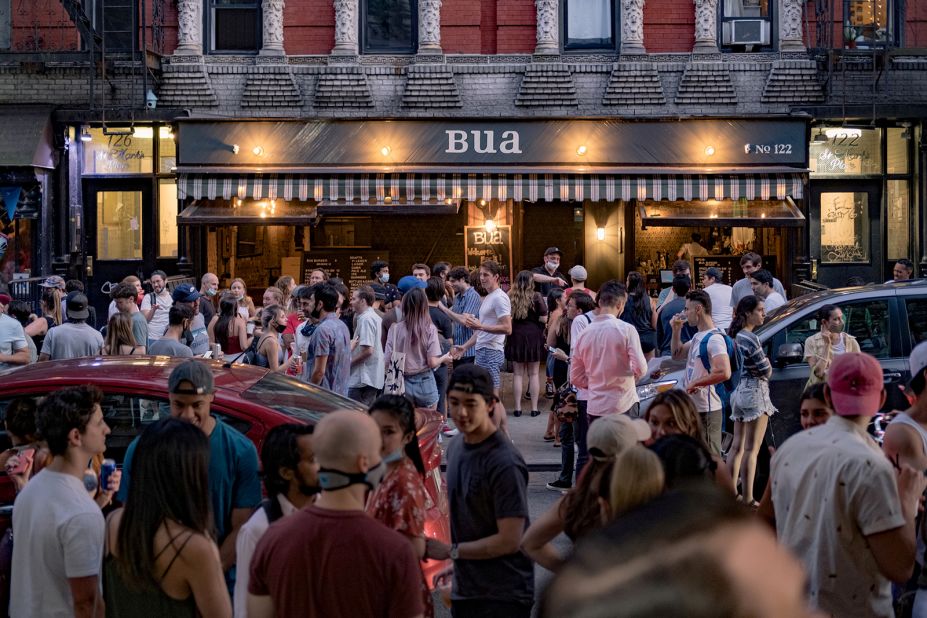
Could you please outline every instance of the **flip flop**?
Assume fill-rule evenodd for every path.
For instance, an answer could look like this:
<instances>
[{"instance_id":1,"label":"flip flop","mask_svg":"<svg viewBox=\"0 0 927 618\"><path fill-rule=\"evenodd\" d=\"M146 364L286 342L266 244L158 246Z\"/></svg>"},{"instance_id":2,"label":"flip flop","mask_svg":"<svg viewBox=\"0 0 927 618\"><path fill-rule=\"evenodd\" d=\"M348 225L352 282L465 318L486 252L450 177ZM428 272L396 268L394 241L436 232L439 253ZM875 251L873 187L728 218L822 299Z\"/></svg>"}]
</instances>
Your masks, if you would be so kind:
<instances>
[{"instance_id":1,"label":"flip flop","mask_svg":"<svg viewBox=\"0 0 927 618\"><path fill-rule=\"evenodd\" d=\"M550 442L551 441L555 441L556 437L550 434L546 434L543 436L543 440L546 441Z\"/></svg>"}]
</instances>

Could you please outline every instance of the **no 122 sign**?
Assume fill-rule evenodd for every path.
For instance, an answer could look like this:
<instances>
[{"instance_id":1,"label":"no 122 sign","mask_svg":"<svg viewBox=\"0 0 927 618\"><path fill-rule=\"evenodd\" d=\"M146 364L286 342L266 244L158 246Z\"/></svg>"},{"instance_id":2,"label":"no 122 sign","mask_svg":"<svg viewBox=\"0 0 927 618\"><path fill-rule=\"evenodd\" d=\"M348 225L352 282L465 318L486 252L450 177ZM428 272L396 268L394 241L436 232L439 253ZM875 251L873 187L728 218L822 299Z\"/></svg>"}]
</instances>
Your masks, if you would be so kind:
<instances>
[{"instance_id":1,"label":"no 122 sign","mask_svg":"<svg viewBox=\"0 0 927 618\"><path fill-rule=\"evenodd\" d=\"M793 150L792 144L744 144L744 150L745 154L754 154L758 155L773 154L779 155L792 154Z\"/></svg>"}]
</instances>

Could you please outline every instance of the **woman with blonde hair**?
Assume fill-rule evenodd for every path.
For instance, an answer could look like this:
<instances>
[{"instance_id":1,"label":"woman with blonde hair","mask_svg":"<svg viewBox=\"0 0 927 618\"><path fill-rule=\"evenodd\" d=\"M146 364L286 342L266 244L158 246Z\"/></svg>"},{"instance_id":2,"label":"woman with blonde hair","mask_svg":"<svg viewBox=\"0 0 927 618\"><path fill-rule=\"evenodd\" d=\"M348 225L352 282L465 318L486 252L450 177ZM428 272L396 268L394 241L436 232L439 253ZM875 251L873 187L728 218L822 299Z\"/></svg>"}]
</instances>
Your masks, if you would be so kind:
<instances>
[{"instance_id":1,"label":"woman with blonde hair","mask_svg":"<svg viewBox=\"0 0 927 618\"><path fill-rule=\"evenodd\" d=\"M515 395L519 400L513 413L515 417L521 416L520 399L526 380L528 387L528 396L530 400L532 418L539 415L538 403L540 386L539 379L540 362L544 359L544 347L545 343L544 326L547 320L548 311L546 301L535 289L533 275L530 271L524 270L519 272L509 292L511 307L512 330L505 343L505 358L513 363L513 388Z\"/></svg>"},{"instance_id":2,"label":"woman with blonde hair","mask_svg":"<svg viewBox=\"0 0 927 618\"><path fill-rule=\"evenodd\" d=\"M132 319L129 314L118 312L109 319L107 327L107 332L103 348L103 355L126 355L145 354L145 346L137 343L132 330Z\"/></svg>"},{"instance_id":3,"label":"woman with blonde hair","mask_svg":"<svg viewBox=\"0 0 927 618\"><path fill-rule=\"evenodd\" d=\"M654 452L640 445L635 445L619 453L614 462L608 483L608 495L607 500L600 496L600 503L603 507L603 519L606 523L654 499L664 491L665 475L661 460Z\"/></svg>"},{"instance_id":4,"label":"woman with blonde hair","mask_svg":"<svg viewBox=\"0 0 927 618\"><path fill-rule=\"evenodd\" d=\"M256 316L256 309L252 299L247 294L247 289L245 281L240 278L236 278L231 281L230 291L237 301L237 311L246 322Z\"/></svg>"}]
</instances>

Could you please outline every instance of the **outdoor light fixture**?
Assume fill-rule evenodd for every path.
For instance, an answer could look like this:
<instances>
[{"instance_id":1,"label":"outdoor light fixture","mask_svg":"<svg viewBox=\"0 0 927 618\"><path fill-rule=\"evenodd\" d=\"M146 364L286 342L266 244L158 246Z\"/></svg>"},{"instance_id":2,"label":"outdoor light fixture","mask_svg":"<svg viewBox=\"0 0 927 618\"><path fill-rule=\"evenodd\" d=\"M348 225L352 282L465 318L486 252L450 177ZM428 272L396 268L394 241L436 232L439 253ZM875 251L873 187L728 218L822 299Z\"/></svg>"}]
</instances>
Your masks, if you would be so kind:
<instances>
[{"instance_id":1,"label":"outdoor light fixture","mask_svg":"<svg viewBox=\"0 0 927 618\"><path fill-rule=\"evenodd\" d=\"M581 145L576 149L576 154L579 156L584 156L587 152L587 148L585 145Z\"/></svg>"},{"instance_id":2,"label":"outdoor light fixture","mask_svg":"<svg viewBox=\"0 0 927 618\"><path fill-rule=\"evenodd\" d=\"M389 204L391 204L392 200L392 197L388 195L384 197L384 203Z\"/></svg>"},{"instance_id":3,"label":"outdoor light fixture","mask_svg":"<svg viewBox=\"0 0 927 618\"><path fill-rule=\"evenodd\" d=\"M264 150L262 146L255 146L252 150L253 155L256 156L261 156L264 154Z\"/></svg>"},{"instance_id":4,"label":"outdoor light fixture","mask_svg":"<svg viewBox=\"0 0 927 618\"><path fill-rule=\"evenodd\" d=\"M605 228L603 227L598 227L596 231L597 240L602 241L605 239Z\"/></svg>"},{"instance_id":5,"label":"outdoor light fixture","mask_svg":"<svg viewBox=\"0 0 927 618\"><path fill-rule=\"evenodd\" d=\"M80 140L84 142L88 142L92 140L92 136L90 132L89 126L85 125L82 125L80 131Z\"/></svg>"},{"instance_id":6,"label":"outdoor light fixture","mask_svg":"<svg viewBox=\"0 0 927 618\"><path fill-rule=\"evenodd\" d=\"M484 223L484 228L485 226L486 231L491 233L496 229L496 225L493 219L491 218L487 218Z\"/></svg>"},{"instance_id":7,"label":"outdoor light fixture","mask_svg":"<svg viewBox=\"0 0 927 618\"><path fill-rule=\"evenodd\" d=\"M240 150L240 146L237 144L233 144L231 148L232 152L236 155L238 154Z\"/></svg>"},{"instance_id":8,"label":"outdoor light fixture","mask_svg":"<svg viewBox=\"0 0 927 618\"><path fill-rule=\"evenodd\" d=\"M707 146L704 151L706 156L713 156L715 153L715 148L712 146Z\"/></svg>"},{"instance_id":9,"label":"outdoor light fixture","mask_svg":"<svg viewBox=\"0 0 927 618\"><path fill-rule=\"evenodd\" d=\"M482 207L484 207L486 204L486 200L484 199L480 199L479 201L479 205Z\"/></svg>"},{"instance_id":10,"label":"outdoor light fixture","mask_svg":"<svg viewBox=\"0 0 927 618\"><path fill-rule=\"evenodd\" d=\"M380 149L380 151L381 155L385 157L389 155L391 153L391 149L389 146L385 146Z\"/></svg>"},{"instance_id":11,"label":"outdoor light fixture","mask_svg":"<svg viewBox=\"0 0 927 618\"><path fill-rule=\"evenodd\" d=\"M813 143L826 143L829 139L822 129L819 129L817 133L813 139Z\"/></svg>"}]
</instances>

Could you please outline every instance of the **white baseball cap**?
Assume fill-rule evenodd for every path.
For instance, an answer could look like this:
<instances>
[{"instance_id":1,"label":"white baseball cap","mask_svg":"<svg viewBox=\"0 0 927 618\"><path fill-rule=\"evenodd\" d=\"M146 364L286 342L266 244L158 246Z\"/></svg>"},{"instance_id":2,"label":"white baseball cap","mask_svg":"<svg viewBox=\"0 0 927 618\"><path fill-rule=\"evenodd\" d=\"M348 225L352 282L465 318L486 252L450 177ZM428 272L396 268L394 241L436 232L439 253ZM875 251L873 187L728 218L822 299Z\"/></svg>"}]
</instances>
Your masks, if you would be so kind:
<instances>
[{"instance_id":1,"label":"white baseball cap","mask_svg":"<svg viewBox=\"0 0 927 618\"><path fill-rule=\"evenodd\" d=\"M926 368L927 370L927 341L923 341L913 348L909 358L909 365L912 382L919 377Z\"/></svg>"}]
</instances>

